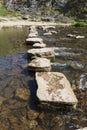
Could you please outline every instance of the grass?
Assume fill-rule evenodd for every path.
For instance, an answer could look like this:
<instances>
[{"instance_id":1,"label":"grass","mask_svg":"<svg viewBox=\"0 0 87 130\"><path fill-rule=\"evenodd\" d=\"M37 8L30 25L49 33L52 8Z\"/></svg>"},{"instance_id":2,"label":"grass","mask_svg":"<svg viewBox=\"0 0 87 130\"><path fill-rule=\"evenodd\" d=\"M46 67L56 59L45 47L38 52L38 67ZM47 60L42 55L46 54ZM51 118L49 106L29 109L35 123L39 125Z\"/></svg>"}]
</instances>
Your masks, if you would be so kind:
<instances>
[{"instance_id":1,"label":"grass","mask_svg":"<svg viewBox=\"0 0 87 130\"><path fill-rule=\"evenodd\" d=\"M87 27L87 22L85 20L76 18L73 18L74 24L73 25L77 27Z\"/></svg>"},{"instance_id":2,"label":"grass","mask_svg":"<svg viewBox=\"0 0 87 130\"><path fill-rule=\"evenodd\" d=\"M0 16L15 16L15 17L20 15L20 14L13 10L6 10L1 4L0 7Z\"/></svg>"}]
</instances>

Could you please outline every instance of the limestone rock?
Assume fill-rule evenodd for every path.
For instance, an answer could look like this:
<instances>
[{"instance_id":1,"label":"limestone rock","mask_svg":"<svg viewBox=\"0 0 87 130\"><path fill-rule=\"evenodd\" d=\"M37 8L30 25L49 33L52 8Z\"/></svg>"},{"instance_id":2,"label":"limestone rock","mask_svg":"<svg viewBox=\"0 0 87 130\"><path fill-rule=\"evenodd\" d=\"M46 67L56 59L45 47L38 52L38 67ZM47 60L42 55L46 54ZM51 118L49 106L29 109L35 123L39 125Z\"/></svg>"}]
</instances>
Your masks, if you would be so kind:
<instances>
[{"instance_id":1,"label":"limestone rock","mask_svg":"<svg viewBox=\"0 0 87 130\"><path fill-rule=\"evenodd\" d=\"M36 37L34 38L27 38L26 41L27 44L32 45L35 43L43 43L43 39L41 38Z\"/></svg>"},{"instance_id":2,"label":"limestone rock","mask_svg":"<svg viewBox=\"0 0 87 130\"><path fill-rule=\"evenodd\" d=\"M50 32L46 32L45 31L44 36L48 36L53 34Z\"/></svg>"},{"instance_id":3,"label":"limestone rock","mask_svg":"<svg viewBox=\"0 0 87 130\"><path fill-rule=\"evenodd\" d=\"M83 36L72 34L68 34L67 37L79 39L82 39L86 37L84 36Z\"/></svg>"},{"instance_id":4,"label":"limestone rock","mask_svg":"<svg viewBox=\"0 0 87 130\"><path fill-rule=\"evenodd\" d=\"M73 105L75 107L77 103L78 102L76 97L71 88L71 86L69 82L65 76L64 75L64 74L57 72L37 72L36 75L36 80L38 87L37 92L37 96L41 102L49 102L60 103L64 104Z\"/></svg>"},{"instance_id":5,"label":"limestone rock","mask_svg":"<svg viewBox=\"0 0 87 130\"><path fill-rule=\"evenodd\" d=\"M0 105L2 105L2 104L5 99L4 97L0 96Z\"/></svg>"},{"instance_id":6,"label":"limestone rock","mask_svg":"<svg viewBox=\"0 0 87 130\"><path fill-rule=\"evenodd\" d=\"M38 36L38 32L36 28L36 26L32 26L29 28L30 32L28 36L28 38L33 38Z\"/></svg>"},{"instance_id":7,"label":"limestone rock","mask_svg":"<svg viewBox=\"0 0 87 130\"><path fill-rule=\"evenodd\" d=\"M31 120L29 123L29 128L32 129L36 128L38 126L38 122L35 120Z\"/></svg>"},{"instance_id":8,"label":"limestone rock","mask_svg":"<svg viewBox=\"0 0 87 130\"><path fill-rule=\"evenodd\" d=\"M33 120L37 118L38 118L39 114L39 113L33 110L29 110L28 114L28 118L31 120Z\"/></svg>"},{"instance_id":9,"label":"limestone rock","mask_svg":"<svg viewBox=\"0 0 87 130\"><path fill-rule=\"evenodd\" d=\"M16 91L15 97L17 97L21 99L26 101L29 100L30 92L28 89L24 88L17 88Z\"/></svg>"},{"instance_id":10,"label":"limestone rock","mask_svg":"<svg viewBox=\"0 0 87 130\"><path fill-rule=\"evenodd\" d=\"M46 44L43 43L39 44L41 43L37 43L33 44L33 47L36 48L42 48L46 47Z\"/></svg>"},{"instance_id":11,"label":"limestone rock","mask_svg":"<svg viewBox=\"0 0 87 130\"><path fill-rule=\"evenodd\" d=\"M37 57L49 58L50 59L54 61L55 59L55 53L53 48L41 48L39 49L31 49L27 51L28 54L31 59L33 59Z\"/></svg>"},{"instance_id":12,"label":"limestone rock","mask_svg":"<svg viewBox=\"0 0 87 130\"><path fill-rule=\"evenodd\" d=\"M30 71L38 72L41 71L50 71L51 69L51 65L50 60L49 60L45 58L35 58L37 59L33 59L28 65Z\"/></svg>"},{"instance_id":13,"label":"limestone rock","mask_svg":"<svg viewBox=\"0 0 87 130\"><path fill-rule=\"evenodd\" d=\"M57 34L57 31L46 31L44 34L44 36L49 36L50 35Z\"/></svg>"},{"instance_id":14,"label":"limestone rock","mask_svg":"<svg viewBox=\"0 0 87 130\"><path fill-rule=\"evenodd\" d=\"M55 28L55 26L51 26L47 25L48 26L42 26L43 31L54 30Z\"/></svg>"},{"instance_id":15,"label":"limestone rock","mask_svg":"<svg viewBox=\"0 0 87 130\"><path fill-rule=\"evenodd\" d=\"M38 33L36 32L31 32L33 33L29 33L28 38L34 38L38 36Z\"/></svg>"}]
</instances>

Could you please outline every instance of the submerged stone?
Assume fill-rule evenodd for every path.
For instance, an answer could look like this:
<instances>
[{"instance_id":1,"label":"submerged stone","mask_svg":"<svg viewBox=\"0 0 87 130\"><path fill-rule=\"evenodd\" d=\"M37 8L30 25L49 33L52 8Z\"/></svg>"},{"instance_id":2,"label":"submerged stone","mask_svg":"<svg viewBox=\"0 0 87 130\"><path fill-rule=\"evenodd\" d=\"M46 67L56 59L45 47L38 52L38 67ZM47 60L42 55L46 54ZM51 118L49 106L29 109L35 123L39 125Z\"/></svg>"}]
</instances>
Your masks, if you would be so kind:
<instances>
[{"instance_id":1,"label":"submerged stone","mask_svg":"<svg viewBox=\"0 0 87 130\"><path fill-rule=\"evenodd\" d=\"M16 90L15 97L19 98L26 101L29 100L30 92L28 89L24 88L17 88Z\"/></svg>"},{"instance_id":2,"label":"submerged stone","mask_svg":"<svg viewBox=\"0 0 87 130\"><path fill-rule=\"evenodd\" d=\"M35 120L31 120L29 123L29 128L32 129L36 128L38 126L38 122Z\"/></svg>"},{"instance_id":3,"label":"submerged stone","mask_svg":"<svg viewBox=\"0 0 87 130\"><path fill-rule=\"evenodd\" d=\"M45 58L35 58L37 59L33 59L28 65L30 71L36 71L34 72L43 71L50 71L51 69L51 65L50 60L49 60Z\"/></svg>"},{"instance_id":4,"label":"submerged stone","mask_svg":"<svg viewBox=\"0 0 87 130\"><path fill-rule=\"evenodd\" d=\"M69 82L65 76L64 75L64 74L57 72L37 72L36 75L36 80L38 87L37 92L37 96L41 102L47 102L51 103L51 102L63 104L73 105L75 107L78 101L73 91L72 90L71 86Z\"/></svg>"},{"instance_id":5,"label":"submerged stone","mask_svg":"<svg viewBox=\"0 0 87 130\"><path fill-rule=\"evenodd\" d=\"M31 38L27 38L26 41L27 44L32 45L35 43L43 43L43 39L42 38L34 37L36 38L33 37Z\"/></svg>"},{"instance_id":6,"label":"submerged stone","mask_svg":"<svg viewBox=\"0 0 87 130\"><path fill-rule=\"evenodd\" d=\"M3 101L7 100L3 97L1 95L0 98L0 105L2 105Z\"/></svg>"},{"instance_id":7,"label":"submerged stone","mask_svg":"<svg viewBox=\"0 0 87 130\"><path fill-rule=\"evenodd\" d=\"M27 51L28 54L31 59L38 58L36 57L41 57L51 59L51 61L54 61L55 59L55 53L53 48L42 48L38 49L31 49Z\"/></svg>"},{"instance_id":8,"label":"submerged stone","mask_svg":"<svg viewBox=\"0 0 87 130\"><path fill-rule=\"evenodd\" d=\"M39 113L34 110L29 110L28 114L28 118L31 120L33 120L37 118L38 118L39 114Z\"/></svg>"}]
</instances>

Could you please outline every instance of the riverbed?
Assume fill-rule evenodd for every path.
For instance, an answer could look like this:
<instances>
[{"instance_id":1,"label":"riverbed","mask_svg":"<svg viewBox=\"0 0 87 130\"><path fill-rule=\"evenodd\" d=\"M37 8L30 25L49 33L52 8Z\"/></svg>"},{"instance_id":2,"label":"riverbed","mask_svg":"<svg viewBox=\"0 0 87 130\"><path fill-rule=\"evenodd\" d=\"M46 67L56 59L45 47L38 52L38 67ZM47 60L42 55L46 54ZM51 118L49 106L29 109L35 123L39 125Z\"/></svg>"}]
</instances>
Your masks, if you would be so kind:
<instances>
[{"instance_id":1,"label":"riverbed","mask_svg":"<svg viewBox=\"0 0 87 130\"><path fill-rule=\"evenodd\" d=\"M50 36L44 36L44 32L43 31L39 29L39 34L44 40L48 47L50 47L54 48L55 52L56 59L55 62L51 63L52 65L52 71L55 71L64 73L70 82L73 90L75 93L78 100L78 104L76 109L70 109L60 108L55 108L47 106L43 106L39 105L36 96L36 91L37 87L36 86L34 74L29 72L27 66L28 61L27 60L27 55L26 53L28 48L30 47L25 44L25 40L28 34L28 27L16 28L17 27L9 28L5 28L1 30L0 31L0 130L20 130L18 129L25 130L74 130L78 128L85 127L87 126L87 28L80 27L74 28L76 27L58 27L57 25L56 29L57 33ZM70 38L66 35L72 33L70 34L80 35L84 35L85 37L84 39L80 39ZM27 89L30 93L28 96L21 94L20 93L21 90L25 90L25 94Z\"/></svg>"}]
</instances>

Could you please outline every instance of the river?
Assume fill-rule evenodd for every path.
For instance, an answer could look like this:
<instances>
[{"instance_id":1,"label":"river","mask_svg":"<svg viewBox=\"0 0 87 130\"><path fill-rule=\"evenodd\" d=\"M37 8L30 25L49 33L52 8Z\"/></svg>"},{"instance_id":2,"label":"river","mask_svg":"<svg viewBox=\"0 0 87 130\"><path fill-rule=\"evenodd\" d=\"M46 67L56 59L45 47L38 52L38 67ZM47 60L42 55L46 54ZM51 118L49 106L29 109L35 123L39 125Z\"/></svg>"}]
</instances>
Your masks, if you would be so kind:
<instances>
[{"instance_id":1,"label":"river","mask_svg":"<svg viewBox=\"0 0 87 130\"><path fill-rule=\"evenodd\" d=\"M86 127L87 125L87 28L80 27L74 28L76 27L56 27L57 34L53 34L52 36L45 36L43 35L43 31L39 29L39 35L43 38L45 43L47 43L47 46L50 47L54 48L55 52L56 59L55 62L51 63L52 65L52 71L56 71L64 73L70 82L73 90L75 93L78 100L78 104L76 109L67 109L63 107L64 108L53 108L45 106L38 105L35 92L36 92L36 86L34 74L29 72L27 66L28 61L27 60L27 55L26 53L28 48L30 47L25 44L25 40L27 36L29 31L27 27L19 28L14 27L12 28L5 28L1 30L0 31L0 130L55 130L74 130L81 127ZM17 94L17 90L20 90L20 88L25 89L30 91L30 95L29 100L24 100L26 99L21 98L20 99L21 95L19 92L20 96L18 98ZM67 37L67 34L83 35L86 37L83 39L75 39Z\"/></svg>"}]
</instances>

